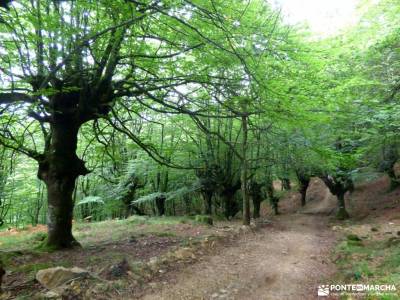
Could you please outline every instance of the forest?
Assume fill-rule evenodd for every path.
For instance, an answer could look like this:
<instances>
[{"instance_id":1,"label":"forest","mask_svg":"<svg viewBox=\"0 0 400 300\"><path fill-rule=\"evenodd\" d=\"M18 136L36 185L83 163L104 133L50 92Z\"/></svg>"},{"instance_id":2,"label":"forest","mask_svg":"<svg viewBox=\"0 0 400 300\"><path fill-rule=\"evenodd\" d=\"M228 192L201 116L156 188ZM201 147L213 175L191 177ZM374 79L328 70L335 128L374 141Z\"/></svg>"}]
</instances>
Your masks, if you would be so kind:
<instances>
[{"instance_id":1,"label":"forest","mask_svg":"<svg viewBox=\"0 0 400 300\"><path fill-rule=\"evenodd\" d=\"M273 0L2 0L0 4L0 290L0 299L317 299L317 285L329 283L389 284L395 289L400 279L400 138L400 7L399 0L358 0L354 21L335 34L317 37L306 23L290 23ZM246 287L236 287L224 268L205 271L213 257L228 265L247 253L254 253L230 267L246 280ZM298 261L306 262L299 277L279 266L281 261L290 261L292 250ZM54 276L45 284L40 272L54 268L71 272L62 283L55 272L43 276ZM364 299L400 299L400 288L399 292L387 295L363 294ZM285 289L277 276L298 285ZM319 269L322 275L307 276ZM268 295L270 288L280 293ZM269 274L277 267L278 276ZM263 246L257 246L257 239L262 239Z\"/></svg>"}]
</instances>

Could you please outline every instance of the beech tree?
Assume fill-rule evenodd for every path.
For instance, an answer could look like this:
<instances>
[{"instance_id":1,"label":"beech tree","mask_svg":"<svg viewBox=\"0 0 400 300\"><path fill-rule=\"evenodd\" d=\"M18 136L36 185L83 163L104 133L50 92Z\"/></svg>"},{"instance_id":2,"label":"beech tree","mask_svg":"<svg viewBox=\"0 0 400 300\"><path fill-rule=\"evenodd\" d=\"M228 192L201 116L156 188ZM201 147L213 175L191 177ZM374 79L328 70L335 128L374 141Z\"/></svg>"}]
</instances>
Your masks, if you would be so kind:
<instances>
[{"instance_id":1,"label":"beech tree","mask_svg":"<svg viewBox=\"0 0 400 300\"><path fill-rule=\"evenodd\" d=\"M2 35L0 67L1 73L0 103L2 117L0 133L0 144L28 156L38 162L38 177L46 184L48 203L48 245L57 248L66 248L78 245L71 233L73 206L73 193L77 178L90 173L83 159L77 155L79 131L90 122L96 124L103 119L121 133L125 134L157 161L173 167L173 163L169 162L152 147L142 141L126 125L124 118L134 111L132 100L156 112L168 114L186 114L194 118L201 116L203 107L195 100L199 89L217 89L222 92L234 77L233 84L245 76L254 76L259 66L249 55L249 50L256 43L259 49L259 58L274 48L263 40L275 30L276 18L261 1L254 1L249 5L241 4L233 9L228 3L221 1L201 5L197 2L183 1L100 1L95 3L84 1L22 1L13 2L2 11L0 28ZM270 24L258 33L254 31L254 23ZM264 11L262 17L254 18L255 12ZM232 16L222 18L222 11ZM239 73L227 71L230 66ZM193 65L200 69L194 71Z\"/></svg>"},{"instance_id":2,"label":"beech tree","mask_svg":"<svg viewBox=\"0 0 400 300\"><path fill-rule=\"evenodd\" d=\"M223 214L229 220L242 213L244 225L250 223L250 200L253 200L253 217L260 217L260 203L268 197L275 212L279 212L279 194L274 193L273 181L280 178L288 187L296 176L304 206L311 174L321 176L341 200L349 180L360 166L358 157L371 153L387 162L385 170L392 177L394 186L398 180L393 172L398 150L398 109L396 103L399 96L398 73L398 4L392 0L383 0L384 6L394 9L384 13L384 21L375 20L379 12L365 17L372 24L370 31L361 26L363 34L359 45L353 31L344 36L312 42L306 32L283 24L279 13L264 1L137 0L65 1L16 0L3 2L0 11L0 152L16 157L19 169L3 163L0 169L0 218L35 223L48 211L48 245L59 249L78 245L71 233L74 203L78 203L79 217L90 217L91 208L109 210L93 218L128 217L132 214L176 214L176 195L184 199L187 213ZM10 182L14 183L13 174L34 173L33 166L23 155L38 163L37 177L46 185L48 205L42 202L44 188L30 177L19 197L17 205L11 206ZM344 154L331 146L339 139L358 143L356 151L350 155L355 163L347 164ZM22 219L19 215L23 196L29 194L29 206ZM386 34L381 24L395 23ZM379 32L379 37L369 46L369 37ZM340 190L332 186L344 183Z\"/></svg>"}]
</instances>

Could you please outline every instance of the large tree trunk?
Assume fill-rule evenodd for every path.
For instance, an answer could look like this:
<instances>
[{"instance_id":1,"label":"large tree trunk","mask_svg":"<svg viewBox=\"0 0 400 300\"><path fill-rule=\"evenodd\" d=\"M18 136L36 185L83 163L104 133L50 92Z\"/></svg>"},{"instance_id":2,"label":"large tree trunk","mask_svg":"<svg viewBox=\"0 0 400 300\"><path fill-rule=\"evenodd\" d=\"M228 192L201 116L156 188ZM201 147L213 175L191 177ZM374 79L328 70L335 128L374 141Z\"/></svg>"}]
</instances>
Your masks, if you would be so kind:
<instances>
[{"instance_id":1,"label":"large tree trunk","mask_svg":"<svg viewBox=\"0 0 400 300\"><path fill-rule=\"evenodd\" d=\"M161 216L165 215L165 203L166 199L165 195L161 195L156 197L155 202L157 208L157 212L159 216Z\"/></svg>"},{"instance_id":2,"label":"large tree trunk","mask_svg":"<svg viewBox=\"0 0 400 300\"><path fill-rule=\"evenodd\" d=\"M262 203L261 198L254 196L252 197L253 205L253 218L255 219L260 218L260 215L261 201Z\"/></svg>"},{"instance_id":3,"label":"large tree trunk","mask_svg":"<svg viewBox=\"0 0 400 300\"><path fill-rule=\"evenodd\" d=\"M310 181L310 177L302 175L296 175L298 176L299 184L299 191L301 195L301 206L303 206L303 208L306 204L306 198L307 190L309 186Z\"/></svg>"},{"instance_id":4,"label":"large tree trunk","mask_svg":"<svg viewBox=\"0 0 400 300\"><path fill-rule=\"evenodd\" d=\"M344 197L346 192L350 189L354 188L353 181L349 178L345 178L345 180L338 180L331 176L322 176L321 178L329 189L331 193L337 197L338 203L338 210L336 215L337 219L342 220L348 219L350 217L347 211L346 210Z\"/></svg>"},{"instance_id":5,"label":"large tree trunk","mask_svg":"<svg viewBox=\"0 0 400 300\"><path fill-rule=\"evenodd\" d=\"M224 210L224 214L226 218L226 219L230 220L231 219L240 211L238 203L236 201L234 195L235 197L236 190L228 190L221 194Z\"/></svg>"},{"instance_id":6,"label":"large tree trunk","mask_svg":"<svg viewBox=\"0 0 400 300\"><path fill-rule=\"evenodd\" d=\"M261 203L263 199L262 190L262 186L255 181L253 179L249 185L249 196L251 197L253 204L253 218L255 219L260 218L260 213Z\"/></svg>"},{"instance_id":7,"label":"large tree trunk","mask_svg":"<svg viewBox=\"0 0 400 300\"><path fill-rule=\"evenodd\" d=\"M80 124L73 118L60 114L51 125L51 139L46 148L45 153L39 162L39 166L38 177L45 182L47 188L48 202L48 237L47 242L48 246L56 249L69 248L78 245L72 234L72 223L74 203L72 198L76 180L79 176L88 174L83 161L77 157L76 152L78 139L77 138Z\"/></svg>"},{"instance_id":8,"label":"large tree trunk","mask_svg":"<svg viewBox=\"0 0 400 300\"><path fill-rule=\"evenodd\" d=\"M284 190L287 191L291 190L291 183L289 178L280 178L282 186L281 190L284 191Z\"/></svg>"},{"instance_id":9,"label":"large tree trunk","mask_svg":"<svg viewBox=\"0 0 400 300\"><path fill-rule=\"evenodd\" d=\"M273 181L268 181L266 184L266 188L267 196L270 202L270 204L272 207L273 211L275 215L279 215L279 197L276 197L274 193Z\"/></svg>"},{"instance_id":10,"label":"large tree trunk","mask_svg":"<svg viewBox=\"0 0 400 300\"><path fill-rule=\"evenodd\" d=\"M399 154L398 150L398 146L396 142L391 142L387 145L384 145L383 148L383 161L382 161L379 169L382 171L386 172L389 177L390 181L390 184L389 191L393 191L395 189L400 186L400 180L396 174L395 169L396 162L398 161L400 157Z\"/></svg>"},{"instance_id":11,"label":"large tree trunk","mask_svg":"<svg viewBox=\"0 0 400 300\"><path fill-rule=\"evenodd\" d=\"M73 210L74 204L72 200L72 196L75 184L75 179L66 177L64 178L54 178L46 180L48 200L48 238L47 242L49 246L57 248L69 248L78 245L72 234L72 228Z\"/></svg>"},{"instance_id":12,"label":"large tree trunk","mask_svg":"<svg viewBox=\"0 0 400 300\"><path fill-rule=\"evenodd\" d=\"M301 201L301 205L303 208L306 204L306 197L308 185L306 186L302 186L300 187Z\"/></svg>"},{"instance_id":13,"label":"large tree trunk","mask_svg":"<svg viewBox=\"0 0 400 300\"><path fill-rule=\"evenodd\" d=\"M135 204L131 204L131 207L134 212L138 215L141 216L145 216L146 214L143 209L142 209L136 205Z\"/></svg>"},{"instance_id":14,"label":"large tree trunk","mask_svg":"<svg viewBox=\"0 0 400 300\"><path fill-rule=\"evenodd\" d=\"M129 218L132 214L131 199L124 198L123 200L124 206L124 216L122 217L126 218Z\"/></svg>"},{"instance_id":15,"label":"large tree trunk","mask_svg":"<svg viewBox=\"0 0 400 300\"><path fill-rule=\"evenodd\" d=\"M388 175L390 180L390 184L389 191L393 191L394 190L400 186L400 181L396 174L394 169L394 165L389 168L387 172Z\"/></svg>"},{"instance_id":16,"label":"large tree trunk","mask_svg":"<svg viewBox=\"0 0 400 300\"><path fill-rule=\"evenodd\" d=\"M209 191L203 191L202 194L202 196L204 200L204 214L207 215L211 215L212 213L212 199L213 193Z\"/></svg>"},{"instance_id":17,"label":"large tree trunk","mask_svg":"<svg viewBox=\"0 0 400 300\"><path fill-rule=\"evenodd\" d=\"M348 219L350 217L347 211L346 211L344 195L346 194L342 192L338 192L340 193L337 193L338 207L337 216L336 214L337 219L342 220Z\"/></svg>"}]
</instances>

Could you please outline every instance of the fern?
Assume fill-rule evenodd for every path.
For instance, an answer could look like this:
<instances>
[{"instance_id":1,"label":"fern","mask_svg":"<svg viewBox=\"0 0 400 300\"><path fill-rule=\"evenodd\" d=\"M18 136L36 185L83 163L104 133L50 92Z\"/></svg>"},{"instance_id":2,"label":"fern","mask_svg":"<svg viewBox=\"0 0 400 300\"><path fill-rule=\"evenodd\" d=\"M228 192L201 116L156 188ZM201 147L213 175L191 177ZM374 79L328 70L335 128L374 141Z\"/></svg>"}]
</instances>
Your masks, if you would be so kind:
<instances>
[{"instance_id":1,"label":"fern","mask_svg":"<svg viewBox=\"0 0 400 300\"><path fill-rule=\"evenodd\" d=\"M140 204L155 201L156 198L162 196L163 194L166 198L166 202L186 195L189 194L197 192L201 189L201 185L199 181L197 181L190 186L185 186L179 189L165 193L162 193L158 192L149 194L145 196L141 197L136 200L132 201L132 204Z\"/></svg>"},{"instance_id":2,"label":"fern","mask_svg":"<svg viewBox=\"0 0 400 300\"><path fill-rule=\"evenodd\" d=\"M89 204L95 203L100 204L104 204L102 197L96 196L87 196L81 200L76 204L77 206L85 204Z\"/></svg>"}]
</instances>

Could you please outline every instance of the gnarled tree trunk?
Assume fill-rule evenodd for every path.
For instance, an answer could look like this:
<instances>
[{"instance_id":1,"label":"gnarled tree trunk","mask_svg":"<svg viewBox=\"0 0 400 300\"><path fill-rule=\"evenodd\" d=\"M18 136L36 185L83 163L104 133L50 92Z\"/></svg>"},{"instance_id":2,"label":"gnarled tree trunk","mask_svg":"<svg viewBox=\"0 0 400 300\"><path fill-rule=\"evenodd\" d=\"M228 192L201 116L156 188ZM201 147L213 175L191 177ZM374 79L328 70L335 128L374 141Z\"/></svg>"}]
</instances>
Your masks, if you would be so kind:
<instances>
[{"instance_id":1,"label":"gnarled tree trunk","mask_svg":"<svg viewBox=\"0 0 400 300\"><path fill-rule=\"evenodd\" d=\"M390 180L390 184L389 191L391 191L395 189L400 186L400 179L397 175L395 171L395 165L399 158L399 155L397 143L393 142L383 146L383 159L380 164L378 169L380 170L378 171L386 172Z\"/></svg>"},{"instance_id":2,"label":"gnarled tree trunk","mask_svg":"<svg viewBox=\"0 0 400 300\"><path fill-rule=\"evenodd\" d=\"M338 210L336 215L337 219L342 220L348 219L350 217L346 209L344 195L345 197L345 192L341 191L335 196L337 196L338 202Z\"/></svg>"},{"instance_id":3,"label":"gnarled tree trunk","mask_svg":"<svg viewBox=\"0 0 400 300\"><path fill-rule=\"evenodd\" d=\"M274 189L272 180L268 180L266 184L266 192L274 213L275 215L279 215L279 197L276 197L274 193Z\"/></svg>"},{"instance_id":4,"label":"gnarled tree trunk","mask_svg":"<svg viewBox=\"0 0 400 300\"><path fill-rule=\"evenodd\" d=\"M250 186L249 190L249 194L252 200L253 204L253 218L255 219L260 218L260 213L261 203L263 198L262 191L262 186L256 182L254 181L252 181L249 186Z\"/></svg>"},{"instance_id":5,"label":"gnarled tree trunk","mask_svg":"<svg viewBox=\"0 0 400 300\"><path fill-rule=\"evenodd\" d=\"M338 203L338 210L336 215L337 219L342 220L348 219L350 217L346 209L344 196L345 197L346 192L354 188L353 182L350 178L346 178L327 176L322 176L321 178L329 189L331 193L337 197Z\"/></svg>"},{"instance_id":6,"label":"gnarled tree trunk","mask_svg":"<svg viewBox=\"0 0 400 300\"><path fill-rule=\"evenodd\" d=\"M235 200L235 195L237 191L240 187L240 181L238 181L238 183L233 186L228 187L223 191L220 193L220 197L221 197L224 210L224 214L227 219L229 220L235 216L240 210L239 203Z\"/></svg>"},{"instance_id":7,"label":"gnarled tree trunk","mask_svg":"<svg viewBox=\"0 0 400 300\"><path fill-rule=\"evenodd\" d=\"M395 170L394 169L395 164L393 164L387 171L388 176L390 180L390 184L389 191L392 191L396 189L400 186L400 180L396 174Z\"/></svg>"},{"instance_id":8,"label":"gnarled tree trunk","mask_svg":"<svg viewBox=\"0 0 400 300\"><path fill-rule=\"evenodd\" d=\"M291 183L289 178L280 178L282 186L282 191L289 191L291 188Z\"/></svg>"},{"instance_id":9,"label":"gnarled tree trunk","mask_svg":"<svg viewBox=\"0 0 400 300\"><path fill-rule=\"evenodd\" d=\"M253 196L252 198L253 204L253 218L255 219L260 218L260 213L262 198Z\"/></svg>"},{"instance_id":10,"label":"gnarled tree trunk","mask_svg":"<svg viewBox=\"0 0 400 300\"><path fill-rule=\"evenodd\" d=\"M212 200L213 192L211 191L204 191L206 190L202 191L202 197L204 201L204 214L207 215L211 215L212 213Z\"/></svg>"},{"instance_id":11,"label":"gnarled tree trunk","mask_svg":"<svg viewBox=\"0 0 400 300\"><path fill-rule=\"evenodd\" d=\"M81 175L85 175L89 173L85 166L83 161L77 157L76 153L78 138L77 138L80 125L78 121L73 118L61 114L51 123L51 140L47 147L45 152L39 161L39 166L38 177L46 183L48 200L48 235L47 244L53 248L59 249L72 247L78 245L72 234L72 221L74 204L73 201L73 194L76 179Z\"/></svg>"},{"instance_id":12,"label":"gnarled tree trunk","mask_svg":"<svg viewBox=\"0 0 400 300\"><path fill-rule=\"evenodd\" d=\"M155 199L155 203L157 208L157 212L159 216L161 216L165 215L165 204L166 198L164 194L157 196Z\"/></svg>"},{"instance_id":13,"label":"gnarled tree trunk","mask_svg":"<svg viewBox=\"0 0 400 300\"><path fill-rule=\"evenodd\" d=\"M310 182L310 176L300 171L296 172L296 173L299 183L299 189L298 189L301 195L301 206L303 206L303 208L306 204L306 196L307 190L309 186Z\"/></svg>"}]
</instances>

